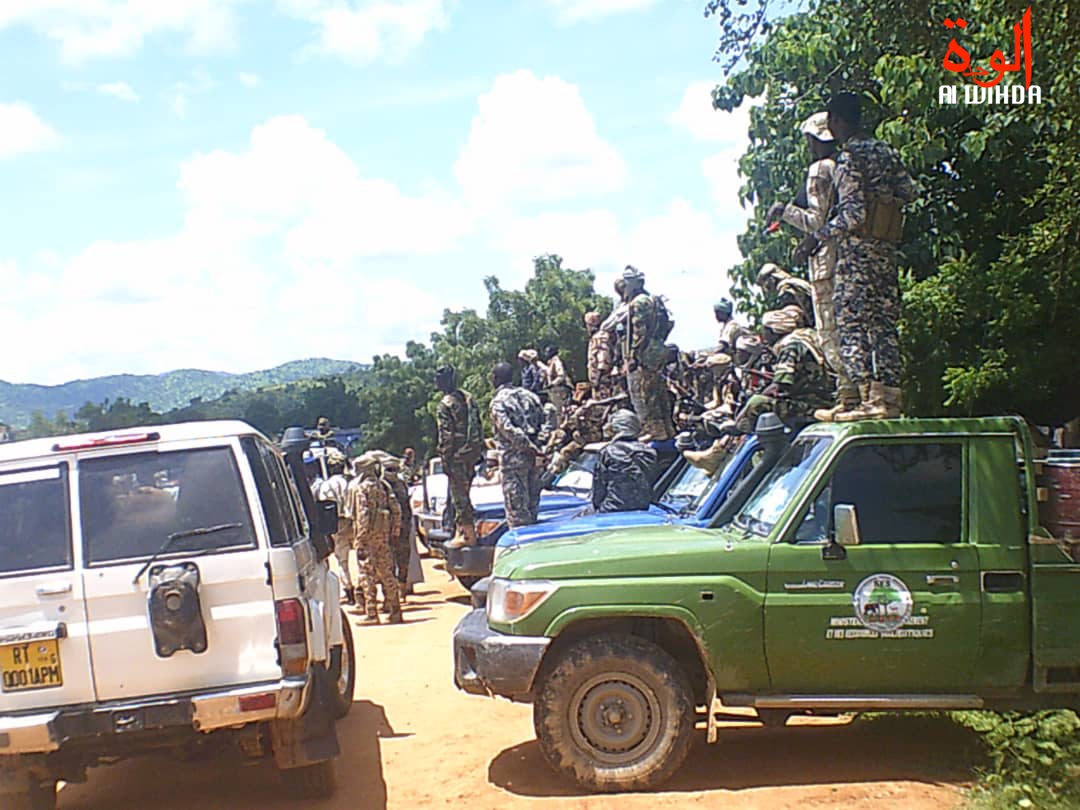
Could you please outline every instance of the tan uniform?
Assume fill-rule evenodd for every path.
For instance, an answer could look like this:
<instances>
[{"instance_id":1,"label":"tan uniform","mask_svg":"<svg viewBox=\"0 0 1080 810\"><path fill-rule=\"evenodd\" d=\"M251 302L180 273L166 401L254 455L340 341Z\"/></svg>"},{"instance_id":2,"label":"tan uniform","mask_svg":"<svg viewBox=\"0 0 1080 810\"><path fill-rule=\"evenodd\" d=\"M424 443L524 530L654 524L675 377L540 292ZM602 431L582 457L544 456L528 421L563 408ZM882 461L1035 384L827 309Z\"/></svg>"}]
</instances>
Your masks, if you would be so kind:
<instances>
[{"instance_id":1,"label":"tan uniform","mask_svg":"<svg viewBox=\"0 0 1080 810\"><path fill-rule=\"evenodd\" d=\"M382 586L385 604L389 607L391 621L400 615L400 588L394 573L394 558L392 548L392 533L397 532L401 519L401 509L388 484L368 471L362 471L349 487L350 510L353 517L354 541L358 550L366 552L360 566L366 613L369 618L377 618L377 584Z\"/></svg>"}]
</instances>

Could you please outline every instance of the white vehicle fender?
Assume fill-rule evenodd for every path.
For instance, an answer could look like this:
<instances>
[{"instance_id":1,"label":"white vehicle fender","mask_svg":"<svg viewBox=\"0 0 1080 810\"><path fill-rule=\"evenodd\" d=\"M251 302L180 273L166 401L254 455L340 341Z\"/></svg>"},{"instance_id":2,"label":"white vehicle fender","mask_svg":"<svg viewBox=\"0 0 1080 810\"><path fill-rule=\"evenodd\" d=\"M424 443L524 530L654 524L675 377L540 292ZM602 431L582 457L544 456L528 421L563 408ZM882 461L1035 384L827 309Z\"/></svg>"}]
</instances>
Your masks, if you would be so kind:
<instances>
[{"instance_id":1,"label":"white vehicle fender","mask_svg":"<svg viewBox=\"0 0 1080 810\"><path fill-rule=\"evenodd\" d=\"M320 662L328 660L329 647L328 643L327 624L328 620L326 606L320 599L307 599L310 612L311 624L310 653L312 660Z\"/></svg>"}]
</instances>

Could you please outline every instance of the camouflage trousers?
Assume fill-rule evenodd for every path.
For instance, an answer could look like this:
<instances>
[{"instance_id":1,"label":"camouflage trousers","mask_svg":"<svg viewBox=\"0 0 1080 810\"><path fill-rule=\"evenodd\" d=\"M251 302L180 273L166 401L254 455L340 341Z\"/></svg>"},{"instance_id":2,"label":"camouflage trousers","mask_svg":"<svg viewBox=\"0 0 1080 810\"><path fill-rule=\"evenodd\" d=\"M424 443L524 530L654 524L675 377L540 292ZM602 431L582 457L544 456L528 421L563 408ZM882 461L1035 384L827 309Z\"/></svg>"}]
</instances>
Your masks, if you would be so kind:
<instances>
[{"instance_id":1,"label":"camouflage trousers","mask_svg":"<svg viewBox=\"0 0 1080 810\"><path fill-rule=\"evenodd\" d=\"M541 489L540 482L540 473L532 456L524 456L519 460L523 463L514 463L507 465L504 453L502 475L502 484L507 524L512 529L520 526L536 524Z\"/></svg>"},{"instance_id":2,"label":"camouflage trousers","mask_svg":"<svg viewBox=\"0 0 1080 810\"><path fill-rule=\"evenodd\" d=\"M844 367L840 349L840 344L834 305L835 285L835 275L829 275L812 281L813 305L817 333L828 364L837 375L838 387L850 386Z\"/></svg>"},{"instance_id":3,"label":"camouflage trousers","mask_svg":"<svg viewBox=\"0 0 1080 810\"><path fill-rule=\"evenodd\" d=\"M641 420L643 432L650 435L654 440L664 440L673 436L672 411L661 370L663 364L653 367L642 364L628 374L628 384L630 400L633 408Z\"/></svg>"},{"instance_id":4,"label":"camouflage trousers","mask_svg":"<svg viewBox=\"0 0 1080 810\"><path fill-rule=\"evenodd\" d=\"M353 589L353 582L349 559L350 553L353 549L352 525L349 519L339 517L337 532L333 535L334 545L334 554L341 572L342 582L347 589Z\"/></svg>"},{"instance_id":5,"label":"camouflage trousers","mask_svg":"<svg viewBox=\"0 0 1080 810\"><path fill-rule=\"evenodd\" d=\"M897 326L900 314L900 294L895 261L895 247L887 242L849 237L838 244L837 268L835 281L834 304L843 369L852 384L863 384L876 381L890 387L900 387L901 359Z\"/></svg>"},{"instance_id":6,"label":"camouflage trousers","mask_svg":"<svg viewBox=\"0 0 1080 810\"><path fill-rule=\"evenodd\" d=\"M475 471L474 465L460 461L452 461L445 464L448 483L448 494L454 510L455 524L458 528L475 523L475 517L470 495L471 486Z\"/></svg>"},{"instance_id":7,"label":"camouflage trousers","mask_svg":"<svg viewBox=\"0 0 1080 810\"><path fill-rule=\"evenodd\" d=\"M757 394L750 397L735 419L735 429L742 434L754 433L758 417L766 412L773 412L789 427L800 427L814 420L812 416L815 409L828 407L832 404L826 395L795 399L786 397L775 397Z\"/></svg>"},{"instance_id":8,"label":"camouflage trousers","mask_svg":"<svg viewBox=\"0 0 1080 810\"><path fill-rule=\"evenodd\" d=\"M392 616L400 612L401 589L394 571L394 556L391 547L389 526L380 531L377 529L356 538L359 559L360 583L363 592L365 612L368 617L377 617L377 585L382 587L384 603Z\"/></svg>"}]
</instances>

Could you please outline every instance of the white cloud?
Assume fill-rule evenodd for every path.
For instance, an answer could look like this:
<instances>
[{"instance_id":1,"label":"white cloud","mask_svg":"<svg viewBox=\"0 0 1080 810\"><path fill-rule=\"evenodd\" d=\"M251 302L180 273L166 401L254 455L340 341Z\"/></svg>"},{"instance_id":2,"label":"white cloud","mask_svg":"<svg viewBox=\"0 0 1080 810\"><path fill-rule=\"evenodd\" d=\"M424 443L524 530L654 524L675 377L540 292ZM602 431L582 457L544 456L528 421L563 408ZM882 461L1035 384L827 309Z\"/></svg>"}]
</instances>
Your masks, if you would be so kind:
<instances>
[{"instance_id":1,"label":"white cloud","mask_svg":"<svg viewBox=\"0 0 1080 810\"><path fill-rule=\"evenodd\" d=\"M190 49L201 52L230 46L233 41L234 7L246 0L5 0L0 6L0 29L22 24L59 44L65 60L78 61L93 57L130 55L139 50L147 37L165 32L184 36Z\"/></svg>"},{"instance_id":2,"label":"white cloud","mask_svg":"<svg viewBox=\"0 0 1080 810\"><path fill-rule=\"evenodd\" d=\"M430 32L445 28L448 21L446 0L279 0L279 7L286 13L316 25L319 30L318 41L311 47L318 53L340 57L351 63L361 65L380 59L399 61L416 49Z\"/></svg>"},{"instance_id":3,"label":"white cloud","mask_svg":"<svg viewBox=\"0 0 1080 810\"><path fill-rule=\"evenodd\" d=\"M658 0L546 0L549 7L556 11L558 20L566 24L582 21L590 21L599 19L613 14L646 9L654 5Z\"/></svg>"},{"instance_id":4,"label":"white cloud","mask_svg":"<svg viewBox=\"0 0 1080 810\"><path fill-rule=\"evenodd\" d=\"M250 72L241 72L238 76L240 83L247 88L252 88L257 87L260 83L260 79L258 75Z\"/></svg>"},{"instance_id":5,"label":"white cloud","mask_svg":"<svg viewBox=\"0 0 1080 810\"><path fill-rule=\"evenodd\" d=\"M59 143L59 137L53 128L39 117L28 104L20 102L0 103L0 159L9 158L16 155L48 149Z\"/></svg>"},{"instance_id":6,"label":"white cloud","mask_svg":"<svg viewBox=\"0 0 1080 810\"><path fill-rule=\"evenodd\" d=\"M97 90L99 93L112 96L120 100L133 103L139 101L139 96L132 87L125 82L121 81L98 85Z\"/></svg>"},{"instance_id":7,"label":"white cloud","mask_svg":"<svg viewBox=\"0 0 1080 810\"><path fill-rule=\"evenodd\" d=\"M0 282L19 295L0 302L0 316L16 333L34 335L40 351L26 361L8 363L5 378L53 382L117 371L152 373L178 367L256 369L306 355L353 356L399 350L407 338L422 336L437 324L442 304L416 280L396 271L395 257L447 252L470 225L460 206L439 191L423 197L409 196L387 181L362 176L350 156L299 115L275 118L255 127L245 149L198 154L182 164L178 183L187 211L176 232L156 239L94 242L67 261L36 276L0 263ZM318 317L312 316L311 297L319 290L332 290L332 299ZM64 334L42 329L43 323L65 323Z\"/></svg>"},{"instance_id":8,"label":"white cloud","mask_svg":"<svg viewBox=\"0 0 1080 810\"><path fill-rule=\"evenodd\" d=\"M608 193L622 188L628 170L620 154L601 137L576 85L555 77L539 78L528 70L498 76L491 90L478 99L479 112L472 122L468 139L453 170L469 201L482 207L499 205L514 200L552 200L576 198L582 195Z\"/></svg>"}]
</instances>

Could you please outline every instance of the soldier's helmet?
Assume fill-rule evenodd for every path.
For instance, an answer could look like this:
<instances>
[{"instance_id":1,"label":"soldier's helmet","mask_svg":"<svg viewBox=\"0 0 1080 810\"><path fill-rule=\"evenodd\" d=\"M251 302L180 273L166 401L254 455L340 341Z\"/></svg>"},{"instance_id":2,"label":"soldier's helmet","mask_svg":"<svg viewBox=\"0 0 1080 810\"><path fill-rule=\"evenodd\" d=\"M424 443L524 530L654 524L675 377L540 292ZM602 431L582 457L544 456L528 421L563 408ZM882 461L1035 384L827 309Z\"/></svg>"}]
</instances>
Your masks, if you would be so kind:
<instances>
[{"instance_id":1,"label":"soldier's helmet","mask_svg":"<svg viewBox=\"0 0 1080 810\"><path fill-rule=\"evenodd\" d=\"M640 286L644 284L645 278L644 273L631 265L626 265L621 277L627 287Z\"/></svg>"},{"instance_id":2,"label":"soldier's helmet","mask_svg":"<svg viewBox=\"0 0 1080 810\"><path fill-rule=\"evenodd\" d=\"M718 316L731 317L733 313L733 303L728 298L723 298L713 305L714 313Z\"/></svg>"}]
</instances>

